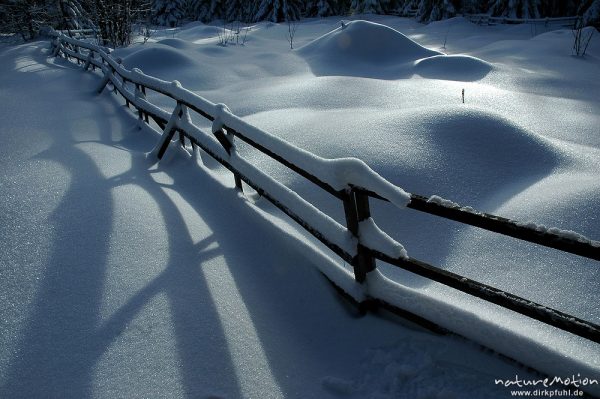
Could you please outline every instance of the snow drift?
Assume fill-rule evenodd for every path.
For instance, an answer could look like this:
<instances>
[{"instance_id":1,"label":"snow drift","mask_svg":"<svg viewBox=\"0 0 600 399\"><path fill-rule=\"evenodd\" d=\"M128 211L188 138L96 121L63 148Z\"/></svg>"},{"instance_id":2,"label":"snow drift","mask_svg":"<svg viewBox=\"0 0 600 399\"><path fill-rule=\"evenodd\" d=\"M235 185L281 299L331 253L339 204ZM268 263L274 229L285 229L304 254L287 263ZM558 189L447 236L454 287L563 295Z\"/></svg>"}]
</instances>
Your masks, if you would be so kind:
<instances>
[{"instance_id":1,"label":"snow drift","mask_svg":"<svg viewBox=\"0 0 600 399\"><path fill-rule=\"evenodd\" d=\"M429 78L469 81L481 79L492 69L491 64L473 57L459 55L449 56L422 46L395 29L377 23L361 20L344 23L336 29L318 38L299 49L298 53L306 59L315 75L343 75L390 79L407 78L416 73Z\"/></svg>"},{"instance_id":2,"label":"snow drift","mask_svg":"<svg viewBox=\"0 0 600 399\"><path fill-rule=\"evenodd\" d=\"M196 45L178 39L168 38L156 43L148 43L142 46L117 49L113 52L113 56L122 58L122 64L128 69L138 68L145 73L169 81L177 80L187 87L193 89L199 86L214 88L220 87L228 79L220 67L206 62L194 52Z\"/></svg>"},{"instance_id":3,"label":"snow drift","mask_svg":"<svg viewBox=\"0 0 600 399\"><path fill-rule=\"evenodd\" d=\"M191 47L193 47L187 41L176 38L169 38L158 41L157 44L159 44L169 46L178 49L187 49Z\"/></svg>"},{"instance_id":4,"label":"snow drift","mask_svg":"<svg viewBox=\"0 0 600 399\"><path fill-rule=\"evenodd\" d=\"M415 65L415 72L424 77L436 79L441 79L463 81L471 81L478 80L486 76L493 68L491 64L480 59L474 57L462 55L437 55L417 61Z\"/></svg>"},{"instance_id":5,"label":"snow drift","mask_svg":"<svg viewBox=\"0 0 600 399\"><path fill-rule=\"evenodd\" d=\"M123 58L123 65L129 69L138 68L149 73L162 69L171 68L185 68L194 66L195 61L173 45L179 42L174 41L170 41L169 44L155 44L150 47L143 48L128 55Z\"/></svg>"},{"instance_id":6,"label":"snow drift","mask_svg":"<svg viewBox=\"0 0 600 399\"><path fill-rule=\"evenodd\" d=\"M188 41L192 41L197 40L217 37L221 34L230 34L230 32L227 28L223 33L223 28L216 26L210 26L203 24L199 22L192 22L192 23L185 25L181 31L177 34L178 38Z\"/></svg>"},{"instance_id":7,"label":"snow drift","mask_svg":"<svg viewBox=\"0 0 600 399\"><path fill-rule=\"evenodd\" d=\"M367 62L375 64L384 64L388 63L395 64L404 63L418 59L441 54L423 47L398 31L382 24L361 20L349 22L326 34L303 47L298 51L306 56L313 56L337 59L340 64L349 61L360 62Z\"/></svg>"}]
</instances>

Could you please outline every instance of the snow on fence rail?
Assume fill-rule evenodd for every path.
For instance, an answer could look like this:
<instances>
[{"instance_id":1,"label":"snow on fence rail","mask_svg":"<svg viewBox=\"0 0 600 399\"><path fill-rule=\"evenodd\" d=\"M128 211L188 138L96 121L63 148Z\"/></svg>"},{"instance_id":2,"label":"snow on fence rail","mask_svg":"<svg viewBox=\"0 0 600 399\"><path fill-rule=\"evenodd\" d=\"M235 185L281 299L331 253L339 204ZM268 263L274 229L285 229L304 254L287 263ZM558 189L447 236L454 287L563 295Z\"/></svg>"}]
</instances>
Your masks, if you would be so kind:
<instances>
[{"instance_id":1,"label":"snow on fence rail","mask_svg":"<svg viewBox=\"0 0 600 399\"><path fill-rule=\"evenodd\" d=\"M325 159L296 147L249 124L229 111L225 104L215 104L182 87L177 81L168 82L143 74L139 69L127 70L118 59L111 58L109 49L74 39L57 32L51 32L54 56L63 55L68 59L73 58L86 69L98 69L104 74L98 92L110 82L125 99L127 106L134 105L140 119L149 124L149 117L164 131L153 153L160 160L177 132L182 146L189 140L194 151L202 150L232 172L237 190L243 191L242 180L309 232L331 250L353 266L355 281L364 284L370 272L376 270L376 260L382 261L592 341L600 344L600 326L409 257L403 247L378 228L370 213L370 198L391 202L398 207L406 207L541 245L600 261L600 242L591 240L574 232L542 227L531 223L523 223L476 211L436 196L428 197L408 193L384 179L356 158ZM287 167L341 201L344 210L346 226L342 225L296 193L260 170L236 153L235 137ZM145 96L148 89L177 101L174 109L171 113L149 102ZM367 293L365 302L379 304L400 314L431 325L436 320L425 320ZM190 116L190 110L213 122L209 134L194 125Z\"/></svg>"}]
</instances>

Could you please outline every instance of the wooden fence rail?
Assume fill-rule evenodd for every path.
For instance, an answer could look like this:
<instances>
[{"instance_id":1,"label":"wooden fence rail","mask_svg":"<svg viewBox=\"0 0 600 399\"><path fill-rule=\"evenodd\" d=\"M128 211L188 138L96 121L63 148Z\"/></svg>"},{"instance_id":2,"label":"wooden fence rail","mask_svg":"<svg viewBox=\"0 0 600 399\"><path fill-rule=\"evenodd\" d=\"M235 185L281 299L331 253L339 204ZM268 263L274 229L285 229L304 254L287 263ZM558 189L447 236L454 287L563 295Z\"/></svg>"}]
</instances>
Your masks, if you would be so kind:
<instances>
[{"instance_id":1,"label":"wooden fence rail","mask_svg":"<svg viewBox=\"0 0 600 399\"><path fill-rule=\"evenodd\" d=\"M363 283L377 266L377 260L395 266L584 338L600 344L600 326L590 322L425 263L401 254L391 252L361 238L361 226L366 222L373 222L370 212L370 198L381 200L462 223L595 260L600 261L600 242L590 240L574 232L543 228L476 211L434 196L428 197L406 193L383 179L358 160L324 160L257 129L233 114L223 104L215 104L185 89L177 82L167 82L144 74L137 69L128 70L109 54L111 50L68 37L60 33L51 32L53 53L84 63L83 69L97 68L104 74L98 92L110 82L116 91L131 105L137 109L139 119L149 124L150 117L163 131L155 156L160 159L178 132L181 145L188 139L193 148L199 148L232 172L236 187L242 191L242 180L300 225L341 258L353 266L356 282ZM235 143L236 138L292 170L341 201L344 211L346 226L342 225L291 190L264 173L237 154ZM349 163L371 179L355 177L342 184L321 172L323 161L340 168ZM174 110L169 112L149 102L146 95L148 89L168 97L176 102ZM212 122L212 132L208 133L195 126L190 117L190 110ZM369 297L372 301L395 308L378 298Z\"/></svg>"}]
</instances>

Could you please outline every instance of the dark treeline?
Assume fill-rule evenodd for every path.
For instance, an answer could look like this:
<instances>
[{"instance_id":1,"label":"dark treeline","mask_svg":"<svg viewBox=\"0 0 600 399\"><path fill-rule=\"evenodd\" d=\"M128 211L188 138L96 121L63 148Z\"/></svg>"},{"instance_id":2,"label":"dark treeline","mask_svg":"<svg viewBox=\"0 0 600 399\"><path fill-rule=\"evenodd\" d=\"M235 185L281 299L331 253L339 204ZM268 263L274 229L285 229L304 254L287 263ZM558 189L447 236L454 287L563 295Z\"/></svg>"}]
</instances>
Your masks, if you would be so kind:
<instances>
[{"instance_id":1,"label":"dark treeline","mask_svg":"<svg viewBox=\"0 0 600 399\"><path fill-rule=\"evenodd\" d=\"M429 22L444 19L466 13L483 13L495 16L518 18L538 18L583 15L588 11L595 11L596 15L600 6L600 0L391 0L256 0L252 1L236 0L153 0L151 5L153 20L160 25L173 26L185 20L199 20L205 22L216 20L255 22L263 20L278 22L289 20L297 20L304 17L320 17L369 13L378 14L389 14L414 17L421 22Z\"/></svg>"},{"instance_id":2,"label":"dark treeline","mask_svg":"<svg viewBox=\"0 0 600 399\"><path fill-rule=\"evenodd\" d=\"M188 21L197 20L207 22L216 20L250 22L265 20L276 22L296 20L309 17L348 16L354 14L387 14L413 17L422 22L428 22L445 19L461 14L472 13L515 18L541 18L580 15L584 23L598 26L600 19L600 0L365 0L0 0L0 33L18 33L26 40L35 37L43 26L50 26L60 29L94 28L104 43L119 46L128 44L131 36L131 26L135 23L154 24L173 27Z\"/></svg>"}]
</instances>

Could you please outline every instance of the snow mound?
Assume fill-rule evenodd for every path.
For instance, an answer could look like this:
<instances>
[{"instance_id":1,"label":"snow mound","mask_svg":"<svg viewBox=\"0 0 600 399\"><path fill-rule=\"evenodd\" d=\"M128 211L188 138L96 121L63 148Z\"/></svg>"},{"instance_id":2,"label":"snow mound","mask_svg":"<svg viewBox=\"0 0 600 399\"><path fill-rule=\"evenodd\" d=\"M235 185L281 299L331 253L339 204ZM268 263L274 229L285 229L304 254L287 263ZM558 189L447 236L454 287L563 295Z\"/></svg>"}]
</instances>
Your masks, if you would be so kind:
<instances>
[{"instance_id":1,"label":"snow mound","mask_svg":"<svg viewBox=\"0 0 600 399\"><path fill-rule=\"evenodd\" d=\"M441 53L425 48L398 31L382 24L360 20L349 22L314 40L296 51L307 60L316 74L328 75L332 68L343 74L345 70L350 75L361 75L361 73L375 73L386 67L407 64L418 59L440 54ZM393 70L388 72L393 74Z\"/></svg>"},{"instance_id":2,"label":"snow mound","mask_svg":"<svg viewBox=\"0 0 600 399\"><path fill-rule=\"evenodd\" d=\"M285 109L258 113L248 116L245 120L292 142L300 147L326 158L342 158L352 155L367 159L371 168L393 184L410 192L429 196L435 194L482 211L494 210L523 190L549 175L565 161L560 151L539 135L495 113L461 104L457 106L441 105L404 111L375 108L360 108L352 115L344 110ZM444 265L446 258L454 249L449 238L455 234L455 227L449 224L432 223L417 212L403 212L400 224L397 209L372 203L374 219L379 228L401 244L411 256L435 265ZM314 193L314 186L301 178L282 171L280 165L249 152L244 154L260 169L282 181L300 195L312 201L318 201L327 214L334 215L339 211L339 204L331 204ZM403 283L419 286L423 282L410 275L403 274L400 278ZM573 222L564 227L577 225ZM433 249L431 242L437 243Z\"/></svg>"},{"instance_id":3,"label":"snow mound","mask_svg":"<svg viewBox=\"0 0 600 399\"><path fill-rule=\"evenodd\" d=\"M438 55L422 59L416 62L415 67L415 72L423 77L437 79L441 79L461 81L473 81L478 80L486 76L493 68L491 64L478 58L464 55Z\"/></svg>"},{"instance_id":4,"label":"snow mound","mask_svg":"<svg viewBox=\"0 0 600 399\"><path fill-rule=\"evenodd\" d=\"M389 181L412 192L429 195L436 194L473 206L492 203L496 206L522 188L551 173L562 161L560 152L540 136L492 112L472 107L439 105L407 111L362 108L353 116L340 109L318 112L313 109L287 109L257 113L245 118L248 122L293 142L300 147L326 158L341 158L356 154L369 160L369 166ZM277 165L261 165L261 169L273 174L278 174ZM295 191L302 191L303 179L291 183ZM304 132L301 138L293 135L298 131ZM396 227L390 226L392 230L382 229L393 233Z\"/></svg>"},{"instance_id":5,"label":"snow mound","mask_svg":"<svg viewBox=\"0 0 600 399\"><path fill-rule=\"evenodd\" d=\"M322 76L341 75L388 79L410 78L415 73L428 78L464 81L474 81L485 77L493 68L491 64L475 57L459 55L448 56L420 45L400 32L385 25L361 20L356 20L343 25L303 46L296 52L306 59L315 75Z\"/></svg>"},{"instance_id":6,"label":"snow mound","mask_svg":"<svg viewBox=\"0 0 600 399\"><path fill-rule=\"evenodd\" d=\"M307 55L311 53L324 54L346 59L352 59L374 63L386 62L399 63L435 55L441 53L425 48L398 31L382 24L361 20L357 20L348 23L332 31L306 45L298 51Z\"/></svg>"},{"instance_id":7,"label":"snow mound","mask_svg":"<svg viewBox=\"0 0 600 399\"><path fill-rule=\"evenodd\" d=\"M196 62L181 51L167 45L155 44L151 46L135 52L123 58L123 64L127 69L138 68L145 72L149 73L166 68L170 69L193 66Z\"/></svg>"},{"instance_id":8,"label":"snow mound","mask_svg":"<svg viewBox=\"0 0 600 399\"><path fill-rule=\"evenodd\" d=\"M190 44L187 42L183 40L176 38L169 38L158 41L157 44L159 44L164 45L172 47L176 49L186 49L190 48Z\"/></svg>"},{"instance_id":9,"label":"snow mound","mask_svg":"<svg viewBox=\"0 0 600 399\"><path fill-rule=\"evenodd\" d=\"M190 27L185 27L177 34L178 38L185 40L193 40L210 38L219 36L224 31L223 27L211 26L206 25L202 24L195 24ZM226 33L230 32L226 29Z\"/></svg>"}]
</instances>

